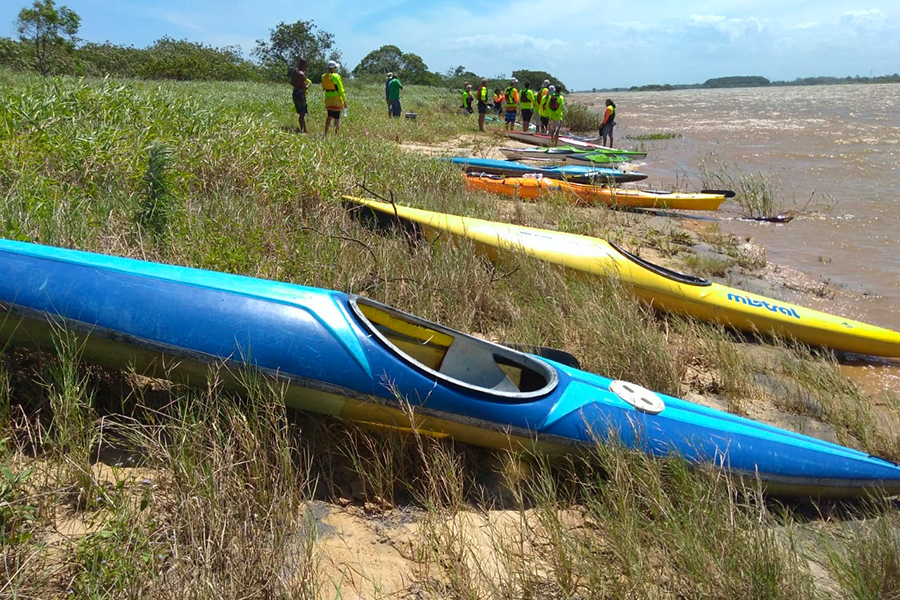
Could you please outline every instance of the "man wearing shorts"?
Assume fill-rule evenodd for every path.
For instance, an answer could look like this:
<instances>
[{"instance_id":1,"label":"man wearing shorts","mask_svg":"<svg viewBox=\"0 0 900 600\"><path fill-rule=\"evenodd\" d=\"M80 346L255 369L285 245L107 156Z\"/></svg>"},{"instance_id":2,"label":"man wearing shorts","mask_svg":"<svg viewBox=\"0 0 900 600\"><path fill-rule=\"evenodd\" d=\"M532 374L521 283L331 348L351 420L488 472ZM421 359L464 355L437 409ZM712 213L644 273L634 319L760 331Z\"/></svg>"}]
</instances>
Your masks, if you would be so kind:
<instances>
[{"instance_id":1,"label":"man wearing shorts","mask_svg":"<svg viewBox=\"0 0 900 600\"><path fill-rule=\"evenodd\" d=\"M488 104L489 94L487 86L487 79L482 79L480 86L476 92L475 96L477 104L478 119L479 131L485 131L484 124L488 108Z\"/></svg>"},{"instance_id":2,"label":"man wearing shorts","mask_svg":"<svg viewBox=\"0 0 900 600\"><path fill-rule=\"evenodd\" d=\"M400 100L400 91L403 87L399 79L393 76L391 80L387 85L388 91L388 104L391 117L400 117L402 112Z\"/></svg>"},{"instance_id":3,"label":"man wearing shorts","mask_svg":"<svg viewBox=\"0 0 900 600\"><path fill-rule=\"evenodd\" d=\"M555 87L551 85L548 89L549 93L546 103L546 114L549 120L549 133L551 136L551 144L553 147L557 146L562 121L564 105L564 99L561 93L558 93Z\"/></svg>"},{"instance_id":4,"label":"man wearing shorts","mask_svg":"<svg viewBox=\"0 0 900 600\"><path fill-rule=\"evenodd\" d=\"M392 72L388 72L385 84L385 95L386 103L388 108L388 112L389 118L392 117L392 113L390 100L389 95L389 87L390 83L394 77Z\"/></svg>"},{"instance_id":5,"label":"man wearing shorts","mask_svg":"<svg viewBox=\"0 0 900 600\"><path fill-rule=\"evenodd\" d=\"M522 118L522 127L524 132L528 132L530 128L530 124L535 106L535 95L534 91L530 89L530 82L526 81L520 96L519 106Z\"/></svg>"},{"instance_id":6,"label":"man wearing shorts","mask_svg":"<svg viewBox=\"0 0 900 600\"><path fill-rule=\"evenodd\" d=\"M515 86L518 82L516 78L512 78L510 81L510 85L506 88L505 93L506 110L505 117L505 122L507 130L512 131L516 121L519 99L519 93Z\"/></svg>"},{"instance_id":7,"label":"man wearing shorts","mask_svg":"<svg viewBox=\"0 0 900 600\"><path fill-rule=\"evenodd\" d=\"M328 72L322 75L322 85L327 115L325 126L325 135L327 135L330 125L333 120L335 133L339 133L342 111L348 107L343 84L340 75L336 72L339 66L336 61L330 60L327 64Z\"/></svg>"},{"instance_id":8,"label":"man wearing shorts","mask_svg":"<svg viewBox=\"0 0 900 600\"><path fill-rule=\"evenodd\" d=\"M299 57L297 65L291 72L291 83L293 87L292 98L298 117L299 125L301 133L307 133L305 117L308 113L307 98L307 91L311 86L311 81L306 77L307 61Z\"/></svg>"},{"instance_id":9,"label":"man wearing shorts","mask_svg":"<svg viewBox=\"0 0 900 600\"><path fill-rule=\"evenodd\" d=\"M544 80L537 99L537 107L539 119L538 129L538 133L547 133L549 126L549 118L545 116L546 106L546 101L549 94L549 87L550 83L549 80Z\"/></svg>"},{"instance_id":10,"label":"man wearing shorts","mask_svg":"<svg viewBox=\"0 0 900 600\"><path fill-rule=\"evenodd\" d=\"M609 147L613 147L613 131L615 124L615 103L610 99L605 100L605 108L603 120L599 131L599 135L602 145Z\"/></svg>"}]
</instances>

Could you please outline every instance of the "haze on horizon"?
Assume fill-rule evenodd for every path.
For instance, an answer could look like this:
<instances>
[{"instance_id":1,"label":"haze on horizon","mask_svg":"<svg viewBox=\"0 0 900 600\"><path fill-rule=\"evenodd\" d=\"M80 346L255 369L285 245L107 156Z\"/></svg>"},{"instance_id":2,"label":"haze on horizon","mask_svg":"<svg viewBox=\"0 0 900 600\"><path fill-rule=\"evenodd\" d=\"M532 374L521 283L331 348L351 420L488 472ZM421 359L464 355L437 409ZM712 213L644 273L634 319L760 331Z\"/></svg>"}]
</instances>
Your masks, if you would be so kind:
<instances>
[{"instance_id":1,"label":"haze on horizon","mask_svg":"<svg viewBox=\"0 0 900 600\"><path fill-rule=\"evenodd\" d=\"M506 75L517 69L545 70L560 78L571 89L626 87L656 83L685 84L702 82L709 78L739 75L760 75L776 81L815 76L876 76L896 73L900 64L900 3L875 0L851 7L835 0L794 2L697 1L674 4L657 0L645 0L614 8L591 0L571 0L556 5L537 0L514 0L504 3L439 0L423 3L406 0L386 0L374 6L361 0L340 0L297 8L297 4L283 0L264 2L244 0L158 0L152 4L139 0L59 0L83 17L79 37L87 41L144 47L165 36L217 46L239 45L247 56L258 38L268 39L270 29L282 21L313 20L318 27L333 34L347 70L351 69L370 51L389 43L421 56L431 71L443 72L459 65L485 76ZM0 7L0 35L16 38L15 20L18 12L32 1L7 0Z\"/></svg>"}]
</instances>

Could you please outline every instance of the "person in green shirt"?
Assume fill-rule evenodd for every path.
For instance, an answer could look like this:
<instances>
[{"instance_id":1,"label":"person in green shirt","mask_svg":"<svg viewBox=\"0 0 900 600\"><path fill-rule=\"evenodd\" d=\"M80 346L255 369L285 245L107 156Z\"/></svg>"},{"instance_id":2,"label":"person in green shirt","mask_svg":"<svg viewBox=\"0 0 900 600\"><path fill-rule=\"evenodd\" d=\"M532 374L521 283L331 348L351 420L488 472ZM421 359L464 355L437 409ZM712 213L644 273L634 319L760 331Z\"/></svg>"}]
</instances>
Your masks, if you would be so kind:
<instances>
[{"instance_id":1,"label":"person in green shirt","mask_svg":"<svg viewBox=\"0 0 900 600\"><path fill-rule=\"evenodd\" d=\"M399 80L395 75L387 85L388 92L388 102L392 117L400 117L401 115L400 90L404 88Z\"/></svg>"},{"instance_id":2,"label":"person in green shirt","mask_svg":"<svg viewBox=\"0 0 900 600\"><path fill-rule=\"evenodd\" d=\"M561 93L557 91L556 87L551 85L548 89L549 95L547 96L545 112L549 120L549 133L551 136L551 144L553 147L557 146L561 127L564 110L564 98Z\"/></svg>"},{"instance_id":3,"label":"person in green shirt","mask_svg":"<svg viewBox=\"0 0 900 600\"><path fill-rule=\"evenodd\" d=\"M348 106L344 89L341 77L337 72L339 66L336 61L330 60L327 64L328 72L322 75L322 85L327 115L325 126L325 135L327 135L330 125L333 120L335 133L339 132L342 113Z\"/></svg>"}]
</instances>

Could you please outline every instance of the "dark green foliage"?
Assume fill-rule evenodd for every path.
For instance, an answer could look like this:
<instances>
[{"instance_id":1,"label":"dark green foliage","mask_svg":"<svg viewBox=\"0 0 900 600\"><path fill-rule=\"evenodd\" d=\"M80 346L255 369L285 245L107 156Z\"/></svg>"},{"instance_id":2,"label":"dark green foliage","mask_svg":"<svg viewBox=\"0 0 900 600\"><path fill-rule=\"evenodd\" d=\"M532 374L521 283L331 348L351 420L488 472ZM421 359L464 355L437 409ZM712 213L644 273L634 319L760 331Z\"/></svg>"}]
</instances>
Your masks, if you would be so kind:
<instances>
[{"instance_id":1,"label":"dark green foliage","mask_svg":"<svg viewBox=\"0 0 900 600\"><path fill-rule=\"evenodd\" d=\"M298 59L302 58L308 61L308 75L313 79L325 72L327 60L340 60L341 52L335 47L333 34L317 28L313 21L299 20L292 24L280 23L270 31L270 40L257 40L256 46L251 55L261 64L267 78L272 81L285 81L290 68L296 66Z\"/></svg>"},{"instance_id":2,"label":"dark green foliage","mask_svg":"<svg viewBox=\"0 0 900 600\"><path fill-rule=\"evenodd\" d=\"M580 132L595 132L599 130L602 122L602 114L585 105L575 102L567 102L564 108L563 119L563 125L573 131Z\"/></svg>"},{"instance_id":3,"label":"dark green foliage","mask_svg":"<svg viewBox=\"0 0 900 600\"><path fill-rule=\"evenodd\" d=\"M148 148L148 165L144 180L145 185L144 194L140 209L136 217L136 221L143 229L147 230L154 236L161 236L166 230L173 207L173 196L170 194L167 169L171 152L163 144L155 143Z\"/></svg>"},{"instance_id":4,"label":"dark green foliage","mask_svg":"<svg viewBox=\"0 0 900 600\"><path fill-rule=\"evenodd\" d=\"M516 77L521 84L527 81L531 83L531 88L535 90L539 90L544 80L549 80L551 85L555 86L557 90L565 92L569 91L563 82L546 72L542 71L536 71L521 69L512 72L512 76Z\"/></svg>"},{"instance_id":5,"label":"dark green foliage","mask_svg":"<svg viewBox=\"0 0 900 600\"><path fill-rule=\"evenodd\" d=\"M708 88L723 88L769 86L771 82L767 78L759 76L732 76L730 77L712 78L703 83L701 87Z\"/></svg>"},{"instance_id":6,"label":"dark green foliage","mask_svg":"<svg viewBox=\"0 0 900 600\"><path fill-rule=\"evenodd\" d=\"M130 75L146 79L211 80L227 81L234 80L260 80L261 76L257 68L241 57L239 47L214 48L185 40L178 40L168 37L163 37L146 49ZM113 55L128 54L129 49L120 48Z\"/></svg>"},{"instance_id":7,"label":"dark green foliage","mask_svg":"<svg viewBox=\"0 0 900 600\"><path fill-rule=\"evenodd\" d=\"M440 85L440 76L429 71L421 57L412 53L403 53L398 46L390 45L385 45L365 56L353 70L353 76L357 78L379 80L385 78L388 72L392 72L405 84Z\"/></svg>"},{"instance_id":8,"label":"dark green foliage","mask_svg":"<svg viewBox=\"0 0 900 600\"><path fill-rule=\"evenodd\" d=\"M77 14L66 6L62 6L57 9L54 0L36 0L31 8L22 9L19 13L16 25L21 40L32 48L35 68L43 75L48 74L64 57L73 51L81 19Z\"/></svg>"}]
</instances>

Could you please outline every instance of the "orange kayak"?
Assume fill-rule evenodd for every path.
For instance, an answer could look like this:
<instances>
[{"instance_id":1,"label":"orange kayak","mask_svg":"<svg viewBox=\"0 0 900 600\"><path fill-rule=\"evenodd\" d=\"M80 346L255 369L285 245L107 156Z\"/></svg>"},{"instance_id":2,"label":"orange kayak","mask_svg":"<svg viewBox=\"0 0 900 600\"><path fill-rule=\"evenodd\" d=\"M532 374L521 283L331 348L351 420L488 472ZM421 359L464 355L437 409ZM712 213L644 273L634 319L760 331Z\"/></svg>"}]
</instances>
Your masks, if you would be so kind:
<instances>
[{"instance_id":1,"label":"orange kayak","mask_svg":"<svg viewBox=\"0 0 900 600\"><path fill-rule=\"evenodd\" d=\"M537 200L553 194L566 194L577 204L617 206L643 208L660 208L694 210L717 210L725 199L725 195L705 193L685 193L647 190L637 190L589 185L544 178L522 177L496 178L469 174L466 179L468 189L485 191L530 200Z\"/></svg>"}]
</instances>

